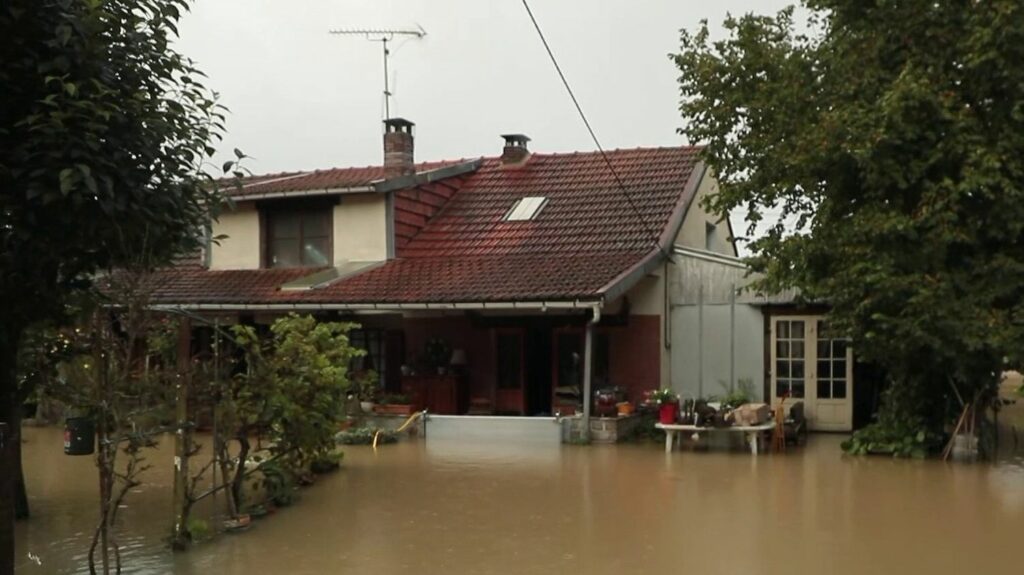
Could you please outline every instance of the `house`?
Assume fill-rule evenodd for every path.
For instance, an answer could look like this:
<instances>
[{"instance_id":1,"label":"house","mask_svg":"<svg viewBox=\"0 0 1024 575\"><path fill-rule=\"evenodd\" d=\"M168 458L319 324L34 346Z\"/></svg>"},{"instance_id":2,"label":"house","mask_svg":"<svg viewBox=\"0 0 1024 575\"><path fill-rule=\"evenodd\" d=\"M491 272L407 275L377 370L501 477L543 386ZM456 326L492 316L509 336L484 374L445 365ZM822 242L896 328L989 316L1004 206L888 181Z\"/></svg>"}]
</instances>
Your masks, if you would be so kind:
<instances>
[{"instance_id":1,"label":"house","mask_svg":"<svg viewBox=\"0 0 1024 575\"><path fill-rule=\"evenodd\" d=\"M829 333L827 317L830 308L826 304L800 301L795 291L763 295L746 289L754 279L748 268L739 258L676 246L674 256L679 288L672 296L671 331L676 334L672 356L673 386L685 396L698 397L723 394L730 389L745 387L756 397L769 398L773 404L785 398L785 406L802 401L810 430L846 432L867 424L876 411L882 375L872 364L855 361L853 346L847 339Z\"/></svg>"},{"instance_id":2,"label":"house","mask_svg":"<svg viewBox=\"0 0 1024 575\"><path fill-rule=\"evenodd\" d=\"M157 272L153 300L158 307L188 309L219 321L265 323L288 312L313 313L328 319L352 319L362 325L352 339L369 351L363 366L379 370L386 390L407 393L435 413L564 414L589 408L586 390L617 386L635 400L646 390L681 382L680 348L694 345L673 319L673 305L693 280L680 264L680 253L697 254L719 266L734 266L736 254L729 223L705 212L700 199L716 191L716 183L698 158L698 147L677 147L562 154L532 153L526 135L505 135L501 155L466 160L414 163L414 124L397 118L384 121L384 160L381 166L276 174L246 178L240 188L228 190L233 205L212 226L212 235L225 237L207 248L202 261Z\"/></svg>"}]
</instances>

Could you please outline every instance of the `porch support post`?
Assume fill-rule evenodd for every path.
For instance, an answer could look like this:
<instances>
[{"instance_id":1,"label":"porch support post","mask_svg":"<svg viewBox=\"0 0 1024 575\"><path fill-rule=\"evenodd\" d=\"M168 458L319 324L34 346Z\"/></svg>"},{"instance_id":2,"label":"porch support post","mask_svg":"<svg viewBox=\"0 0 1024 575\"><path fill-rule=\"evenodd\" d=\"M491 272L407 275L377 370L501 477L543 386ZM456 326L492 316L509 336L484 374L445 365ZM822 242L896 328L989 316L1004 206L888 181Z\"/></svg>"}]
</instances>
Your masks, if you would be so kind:
<instances>
[{"instance_id":1,"label":"porch support post","mask_svg":"<svg viewBox=\"0 0 1024 575\"><path fill-rule=\"evenodd\" d=\"M592 367L593 361L592 344L594 328L595 323L598 319L596 312L595 317L586 324L584 348L584 366L583 389L583 420L582 439L589 442L590 436L590 423L592 388Z\"/></svg>"},{"instance_id":2,"label":"porch support post","mask_svg":"<svg viewBox=\"0 0 1024 575\"><path fill-rule=\"evenodd\" d=\"M731 393L735 390L736 382L735 372L736 360L736 285L734 283L730 285L730 356L729 379L729 389Z\"/></svg>"},{"instance_id":3,"label":"porch support post","mask_svg":"<svg viewBox=\"0 0 1024 575\"><path fill-rule=\"evenodd\" d=\"M177 348L176 409L173 497L174 523L172 534L172 546L176 549L184 549L189 539L188 529L186 524L187 492L187 485L189 477L189 457L191 453L191 432L188 420L188 406L191 377L190 369L191 363L191 322L186 316L179 319Z\"/></svg>"}]
</instances>

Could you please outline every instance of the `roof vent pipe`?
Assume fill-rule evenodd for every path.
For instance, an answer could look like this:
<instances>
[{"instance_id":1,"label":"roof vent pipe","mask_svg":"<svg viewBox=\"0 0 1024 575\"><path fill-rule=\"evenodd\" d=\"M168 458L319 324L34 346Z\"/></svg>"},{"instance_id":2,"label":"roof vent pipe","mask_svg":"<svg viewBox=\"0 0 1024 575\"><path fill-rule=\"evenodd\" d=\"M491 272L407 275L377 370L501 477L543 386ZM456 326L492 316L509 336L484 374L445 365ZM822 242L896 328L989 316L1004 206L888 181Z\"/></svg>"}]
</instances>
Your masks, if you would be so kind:
<instances>
[{"instance_id":1,"label":"roof vent pipe","mask_svg":"<svg viewBox=\"0 0 1024 575\"><path fill-rule=\"evenodd\" d=\"M414 123L401 118L391 118L384 121L384 175L386 179L415 174L414 155L414 140L413 133Z\"/></svg>"},{"instance_id":2,"label":"roof vent pipe","mask_svg":"<svg viewBox=\"0 0 1024 575\"><path fill-rule=\"evenodd\" d=\"M506 134L501 136L505 141L501 159L503 165L514 165L524 163L529 157L530 153L526 144L530 141L530 138L522 134Z\"/></svg>"}]
</instances>

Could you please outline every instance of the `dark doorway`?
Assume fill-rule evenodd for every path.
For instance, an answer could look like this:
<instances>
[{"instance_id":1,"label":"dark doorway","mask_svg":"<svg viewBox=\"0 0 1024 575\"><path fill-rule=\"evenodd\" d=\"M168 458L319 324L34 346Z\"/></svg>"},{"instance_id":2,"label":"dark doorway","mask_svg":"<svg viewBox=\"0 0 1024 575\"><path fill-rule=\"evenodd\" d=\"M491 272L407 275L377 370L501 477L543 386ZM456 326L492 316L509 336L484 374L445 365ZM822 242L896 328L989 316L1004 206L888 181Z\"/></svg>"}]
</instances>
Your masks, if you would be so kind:
<instances>
[{"instance_id":1,"label":"dark doorway","mask_svg":"<svg viewBox=\"0 0 1024 575\"><path fill-rule=\"evenodd\" d=\"M551 330L547 328L530 327L526 330L525 351L527 414L532 416L539 415L550 415L552 402L551 363Z\"/></svg>"}]
</instances>

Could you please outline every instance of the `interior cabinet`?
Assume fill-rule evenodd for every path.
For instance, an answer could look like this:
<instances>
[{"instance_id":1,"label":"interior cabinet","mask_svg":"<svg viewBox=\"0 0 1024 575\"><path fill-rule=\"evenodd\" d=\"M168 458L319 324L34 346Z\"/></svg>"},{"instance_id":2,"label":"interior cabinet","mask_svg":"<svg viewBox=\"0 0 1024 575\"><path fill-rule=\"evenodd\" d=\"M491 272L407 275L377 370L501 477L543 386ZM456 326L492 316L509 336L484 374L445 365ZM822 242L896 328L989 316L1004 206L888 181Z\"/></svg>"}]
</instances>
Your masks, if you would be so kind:
<instances>
[{"instance_id":1,"label":"interior cabinet","mask_svg":"<svg viewBox=\"0 0 1024 575\"><path fill-rule=\"evenodd\" d=\"M443 415L453 415L464 414L468 408L468 389L462 377L457 375L416 375L402 377L402 393L408 396L416 409L426 409L431 413Z\"/></svg>"}]
</instances>

